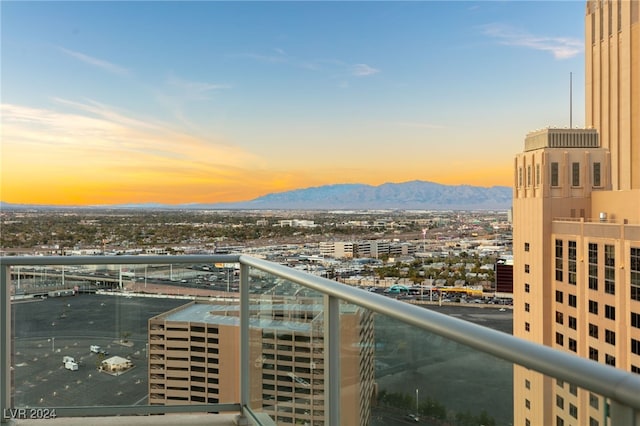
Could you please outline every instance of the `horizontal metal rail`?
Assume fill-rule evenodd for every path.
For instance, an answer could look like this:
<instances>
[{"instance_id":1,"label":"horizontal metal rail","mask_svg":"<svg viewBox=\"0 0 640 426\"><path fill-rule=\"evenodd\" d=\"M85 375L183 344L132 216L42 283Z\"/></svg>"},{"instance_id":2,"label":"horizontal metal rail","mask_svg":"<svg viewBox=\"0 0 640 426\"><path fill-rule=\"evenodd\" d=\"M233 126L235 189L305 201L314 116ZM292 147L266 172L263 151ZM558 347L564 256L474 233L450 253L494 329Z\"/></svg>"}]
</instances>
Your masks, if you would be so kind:
<instances>
[{"instance_id":1,"label":"horizontal metal rail","mask_svg":"<svg viewBox=\"0 0 640 426\"><path fill-rule=\"evenodd\" d=\"M513 363L565 381L589 390L633 408L640 411L640 376L606 365L552 348L534 343L511 335L417 306L309 274L277 264L241 254L240 259L242 263L289 280L317 291L398 320Z\"/></svg>"},{"instance_id":2,"label":"horizontal metal rail","mask_svg":"<svg viewBox=\"0 0 640 426\"><path fill-rule=\"evenodd\" d=\"M104 256L38 257L0 257L0 266L124 264L183 264L206 263L240 263L288 280L321 293L390 317L515 364L584 388L640 412L640 376L559 350L534 343L511 335L390 298L343 284L271 262L245 255L185 255L181 256Z\"/></svg>"}]
</instances>

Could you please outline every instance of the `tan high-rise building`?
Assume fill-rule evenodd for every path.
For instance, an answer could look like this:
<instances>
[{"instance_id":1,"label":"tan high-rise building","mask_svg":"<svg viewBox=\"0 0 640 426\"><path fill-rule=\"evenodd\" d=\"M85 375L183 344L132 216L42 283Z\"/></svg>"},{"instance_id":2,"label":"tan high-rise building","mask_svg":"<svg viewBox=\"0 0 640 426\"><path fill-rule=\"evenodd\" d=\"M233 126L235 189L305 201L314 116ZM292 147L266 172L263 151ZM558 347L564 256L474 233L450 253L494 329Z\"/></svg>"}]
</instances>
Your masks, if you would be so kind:
<instances>
[{"instance_id":1,"label":"tan high-rise building","mask_svg":"<svg viewBox=\"0 0 640 426\"><path fill-rule=\"evenodd\" d=\"M251 307L250 334L250 356L252 361L250 371L251 407L266 413L279 424L324 425L324 354L323 305L312 301L270 301ZM192 303L149 319L149 401L150 405L202 403L233 403L239 401L239 321L237 304ZM344 304L341 308L341 424L365 426L369 423L374 392L373 327L373 316L370 311Z\"/></svg>"},{"instance_id":2,"label":"tan high-rise building","mask_svg":"<svg viewBox=\"0 0 640 426\"><path fill-rule=\"evenodd\" d=\"M586 93L587 129L545 129L527 134L524 151L515 157L513 210L514 292L514 335L640 374L640 23L640 1L588 1L586 9ZM514 370L514 425L604 426L608 424L605 401L599 396L516 366Z\"/></svg>"},{"instance_id":3,"label":"tan high-rise building","mask_svg":"<svg viewBox=\"0 0 640 426\"><path fill-rule=\"evenodd\" d=\"M602 146L611 152L612 182L614 190L640 189L640 108L640 2L636 0L587 1L585 26L586 80L586 127L598 129Z\"/></svg>"}]
</instances>

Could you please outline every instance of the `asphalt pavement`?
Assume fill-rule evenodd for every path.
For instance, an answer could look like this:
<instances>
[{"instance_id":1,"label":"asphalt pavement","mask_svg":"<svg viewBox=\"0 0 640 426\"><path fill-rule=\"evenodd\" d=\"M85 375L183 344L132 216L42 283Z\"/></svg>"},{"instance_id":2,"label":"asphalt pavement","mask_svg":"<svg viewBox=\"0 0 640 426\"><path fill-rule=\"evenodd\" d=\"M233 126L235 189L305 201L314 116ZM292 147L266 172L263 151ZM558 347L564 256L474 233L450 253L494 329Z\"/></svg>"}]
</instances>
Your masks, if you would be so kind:
<instances>
[{"instance_id":1,"label":"asphalt pavement","mask_svg":"<svg viewBox=\"0 0 640 426\"><path fill-rule=\"evenodd\" d=\"M147 322L149 318L186 303L186 300L128 297L85 294L67 297L51 297L44 300L12 304L12 319L15 335L13 345L14 407L48 407L147 404L147 374L148 368L146 356ZM109 353L108 357L115 355L131 359L135 367L119 376L112 376L96 370L101 358L90 350L90 345L99 345ZM63 356L72 356L80 363L77 371L64 369ZM127 344L120 344L123 335L127 336Z\"/></svg>"}]
</instances>

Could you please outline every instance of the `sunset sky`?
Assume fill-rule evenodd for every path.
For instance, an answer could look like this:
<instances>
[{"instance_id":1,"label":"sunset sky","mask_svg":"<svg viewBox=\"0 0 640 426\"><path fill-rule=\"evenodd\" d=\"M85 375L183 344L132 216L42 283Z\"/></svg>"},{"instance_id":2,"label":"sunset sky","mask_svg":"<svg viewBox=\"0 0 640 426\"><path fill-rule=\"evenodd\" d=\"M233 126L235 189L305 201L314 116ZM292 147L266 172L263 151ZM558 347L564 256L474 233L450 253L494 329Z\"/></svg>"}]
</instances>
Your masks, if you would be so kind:
<instances>
[{"instance_id":1,"label":"sunset sky","mask_svg":"<svg viewBox=\"0 0 640 426\"><path fill-rule=\"evenodd\" d=\"M569 75L573 72L573 126L584 126L584 1L269 2L1 2L1 201L12 203L79 205L158 202L169 203L244 201L269 193L336 183L381 183L425 180L446 184L511 185L513 156L523 149L525 133L546 126L569 126Z\"/></svg>"}]
</instances>

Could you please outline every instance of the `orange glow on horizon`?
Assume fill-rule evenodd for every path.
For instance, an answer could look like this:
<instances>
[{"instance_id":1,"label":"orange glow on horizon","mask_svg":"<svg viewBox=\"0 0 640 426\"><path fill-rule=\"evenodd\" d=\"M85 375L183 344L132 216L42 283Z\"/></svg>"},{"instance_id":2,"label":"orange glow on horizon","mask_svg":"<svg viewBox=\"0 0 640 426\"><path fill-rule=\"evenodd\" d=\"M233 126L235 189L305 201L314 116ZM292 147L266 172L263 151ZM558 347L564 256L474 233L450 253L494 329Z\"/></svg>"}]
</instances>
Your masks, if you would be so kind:
<instances>
[{"instance_id":1,"label":"orange glow on horizon","mask_svg":"<svg viewBox=\"0 0 640 426\"><path fill-rule=\"evenodd\" d=\"M2 147L0 201L17 204L64 205L100 205L153 203L170 204L239 202L251 200L268 194L333 184L356 183L375 185L421 180L450 185L468 184L477 186L512 185L511 160L507 158L495 158L485 152L486 158L475 158L472 163L464 162L456 151L445 151L412 158L403 150L395 150L391 156L386 148L364 152L342 150L340 157L330 148L320 151L310 159L307 152L268 150L260 155L217 137L198 137L167 127L163 124L133 119L99 104L92 103L82 104L60 101L88 115L74 114L3 104Z\"/></svg>"},{"instance_id":2,"label":"orange glow on horizon","mask_svg":"<svg viewBox=\"0 0 640 426\"><path fill-rule=\"evenodd\" d=\"M511 172L509 166L502 169L494 169L490 174L483 170L475 176L470 170L466 175L454 174L437 179L426 177L409 178L404 175L394 180L392 176L379 177L380 180L367 182L356 178L340 181L319 181L317 176L311 178L302 176L295 180L293 175L286 178L274 178L264 172L260 173L264 179L249 178L226 181L204 180L173 180L155 175L120 176L113 180L100 178L99 172L92 177L85 174L74 178L59 174L28 175L23 173L11 176L3 171L2 182L2 201L17 204L56 205L108 205L134 203L158 203L174 205L192 203L218 203L247 201L269 194L325 185L349 183L362 183L376 186L385 183L400 183L415 180L423 180L448 185L497 186L510 186Z\"/></svg>"}]
</instances>

